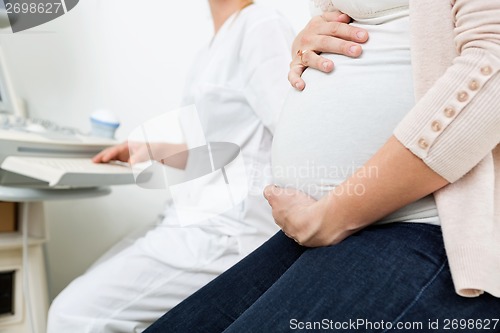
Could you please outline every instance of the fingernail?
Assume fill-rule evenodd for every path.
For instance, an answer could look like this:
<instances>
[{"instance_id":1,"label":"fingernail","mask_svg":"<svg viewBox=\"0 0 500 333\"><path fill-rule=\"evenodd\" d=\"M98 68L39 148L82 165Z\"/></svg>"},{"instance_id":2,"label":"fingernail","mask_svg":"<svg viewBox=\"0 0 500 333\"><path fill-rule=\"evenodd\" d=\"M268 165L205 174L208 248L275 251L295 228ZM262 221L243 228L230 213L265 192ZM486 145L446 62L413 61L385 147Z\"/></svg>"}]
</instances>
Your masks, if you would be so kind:
<instances>
[{"instance_id":1,"label":"fingernail","mask_svg":"<svg viewBox=\"0 0 500 333\"><path fill-rule=\"evenodd\" d=\"M348 20L350 19L348 15L346 14L341 14L338 18L338 20L344 20L344 19Z\"/></svg>"},{"instance_id":2,"label":"fingernail","mask_svg":"<svg viewBox=\"0 0 500 333\"><path fill-rule=\"evenodd\" d=\"M329 62L325 61L322 65L325 70L327 70L329 65Z\"/></svg>"},{"instance_id":3,"label":"fingernail","mask_svg":"<svg viewBox=\"0 0 500 333\"><path fill-rule=\"evenodd\" d=\"M300 89L301 87L300 86L300 82L296 82L294 86L296 87L294 88Z\"/></svg>"},{"instance_id":4,"label":"fingernail","mask_svg":"<svg viewBox=\"0 0 500 333\"><path fill-rule=\"evenodd\" d=\"M358 31L356 34L356 36L360 39L364 39L366 36L366 32L364 31Z\"/></svg>"},{"instance_id":5,"label":"fingernail","mask_svg":"<svg viewBox=\"0 0 500 333\"><path fill-rule=\"evenodd\" d=\"M349 47L349 51L351 54L355 54L357 52L358 46L356 45L352 45L354 46Z\"/></svg>"}]
</instances>

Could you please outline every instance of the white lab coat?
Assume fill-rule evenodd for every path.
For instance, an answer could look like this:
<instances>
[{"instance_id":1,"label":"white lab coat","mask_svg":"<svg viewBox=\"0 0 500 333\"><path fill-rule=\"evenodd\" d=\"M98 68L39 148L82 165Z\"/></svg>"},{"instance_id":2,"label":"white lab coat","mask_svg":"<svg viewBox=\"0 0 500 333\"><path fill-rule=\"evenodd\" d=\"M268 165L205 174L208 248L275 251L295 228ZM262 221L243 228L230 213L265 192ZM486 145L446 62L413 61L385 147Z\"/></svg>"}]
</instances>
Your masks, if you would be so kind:
<instances>
[{"instance_id":1,"label":"white lab coat","mask_svg":"<svg viewBox=\"0 0 500 333\"><path fill-rule=\"evenodd\" d=\"M164 313L238 261L269 238L277 229L272 219L270 207L262 196L263 187L270 182L270 158L272 135L281 110L281 106L289 87L287 77L293 31L284 18L272 10L252 5L228 19L208 46L200 51L187 82L183 105L195 104L205 139L189 129L190 118L181 114L181 122L188 147L197 147L204 141L233 142L241 148L241 155L249 181L248 194L245 199L223 214L211 218L209 222L183 227L179 225L174 205L170 205L166 208L164 221L123 251L95 266L71 283L54 301L49 312L48 333L70 333L140 332Z\"/></svg>"}]
</instances>

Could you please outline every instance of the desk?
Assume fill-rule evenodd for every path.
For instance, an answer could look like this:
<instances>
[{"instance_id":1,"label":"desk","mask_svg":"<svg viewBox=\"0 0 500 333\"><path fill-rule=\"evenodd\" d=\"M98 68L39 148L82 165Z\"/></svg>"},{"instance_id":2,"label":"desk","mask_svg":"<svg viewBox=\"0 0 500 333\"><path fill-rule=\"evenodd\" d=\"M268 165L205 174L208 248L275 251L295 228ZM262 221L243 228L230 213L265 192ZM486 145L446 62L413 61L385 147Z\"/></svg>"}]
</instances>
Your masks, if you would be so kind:
<instances>
[{"instance_id":1,"label":"desk","mask_svg":"<svg viewBox=\"0 0 500 333\"><path fill-rule=\"evenodd\" d=\"M20 203L18 218L18 232L4 234L0 234L0 271L15 271L14 292L14 315L0 318L0 332L19 333L46 333L46 319L48 308L48 287L46 273L46 264L42 245L48 240L43 205L43 201L56 200L70 200L92 198L107 195L112 191L106 187L65 189L43 189L0 186L0 201L16 202Z\"/></svg>"}]
</instances>

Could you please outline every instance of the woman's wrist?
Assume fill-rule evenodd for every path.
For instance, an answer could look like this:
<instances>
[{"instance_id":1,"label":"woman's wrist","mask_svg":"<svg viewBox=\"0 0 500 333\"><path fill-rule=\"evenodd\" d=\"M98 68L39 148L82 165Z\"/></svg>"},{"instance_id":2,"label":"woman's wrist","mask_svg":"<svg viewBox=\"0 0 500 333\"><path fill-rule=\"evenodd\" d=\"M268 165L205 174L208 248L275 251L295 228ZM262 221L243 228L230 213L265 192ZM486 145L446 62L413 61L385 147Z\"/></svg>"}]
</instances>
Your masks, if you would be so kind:
<instances>
[{"instance_id":1,"label":"woman's wrist","mask_svg":"<svg viewBox=\"0 0 500 333\"><path fill-rule=\"evenodd\" d=\"M363 225L358 221L353 218L352 214L349 214L348 204L343 202L342 194L335 190L334 189L317 202L316 210L320 216L316 217L321 220L321 223L327 231L325 234L326 239L324 242L331 245L338 243L349 236L362 229Z\"/></svg>"}]
</instances>

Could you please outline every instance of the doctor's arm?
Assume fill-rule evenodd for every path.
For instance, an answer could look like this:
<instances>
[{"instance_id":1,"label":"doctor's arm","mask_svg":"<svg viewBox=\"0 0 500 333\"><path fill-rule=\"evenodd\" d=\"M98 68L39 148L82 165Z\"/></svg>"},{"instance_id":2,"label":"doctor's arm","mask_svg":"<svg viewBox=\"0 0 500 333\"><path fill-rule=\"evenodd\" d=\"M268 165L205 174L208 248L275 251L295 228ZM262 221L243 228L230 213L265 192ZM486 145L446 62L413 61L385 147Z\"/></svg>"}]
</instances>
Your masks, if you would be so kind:
<instances>
[{"instance_id":1,"label":"doctor's arm","mask_svg":"<svg viewBox=\"0 0 500 333\"><path fill-rule=\"evenodd\" d=\"M184 169L186 165L188 153L187 150L187 145L182 143L178 144L157 142L145 143L139 143L125 142L105 149L93 157L92 160L95 163L107 163L111 161L117 161L126 162L132 164L138 163L150 160L154 160L175 168Z\"/></svg>"}]
</instances>

